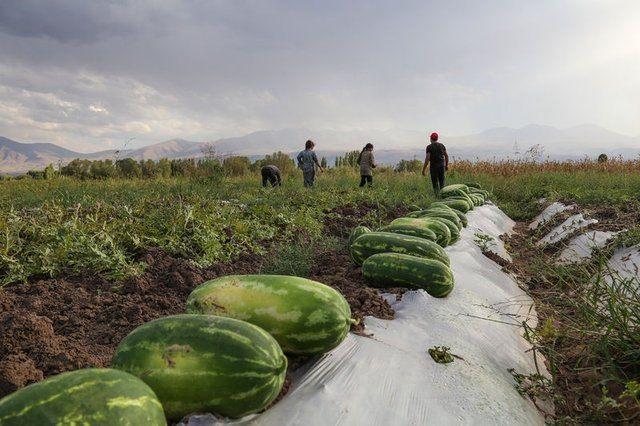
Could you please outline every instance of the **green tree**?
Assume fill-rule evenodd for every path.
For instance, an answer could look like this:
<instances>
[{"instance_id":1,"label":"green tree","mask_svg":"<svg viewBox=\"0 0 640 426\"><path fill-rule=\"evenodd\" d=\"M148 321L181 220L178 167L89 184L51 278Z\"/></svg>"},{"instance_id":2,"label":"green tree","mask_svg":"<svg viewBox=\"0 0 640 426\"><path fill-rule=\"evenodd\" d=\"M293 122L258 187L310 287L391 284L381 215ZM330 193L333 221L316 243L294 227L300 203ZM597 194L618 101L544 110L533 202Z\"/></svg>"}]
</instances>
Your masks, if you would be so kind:
<instances>
[{"instance_id":1,"label":"green tree","mask_svg":"<svg viewBox=\"0 0 640 426\"><path fill-rule=\"evenodd\" d=\"M171 177L171 162L166 158L161 158L158 162L156 167L157 171L157 176L164 178L168 178Z\"/></svg>"},{"instance_id":2,"label":"green tree","mask_svg":"<svg viewBox=\"0 0 640 426\"><path fill-rule=\"evenodd\" d=\"M274 165L279 168L282 174L287 174L295 170L296 166L294 160L285 153L278 151L278 152L265 156L264 158L256 161L253 168L255 170L260 170L263 166L268 165Z\"/></svg>"},{"instance_id":3,"label":"green tree","mask_svg":"<svg viewBox=\"0 0 640 426\"><path fill-rule=\"evenodd\" d=\"M400 160L396 166L394 170L397 172L405 172L416 173L422 170L423 163L419 160L414 158L413 160Z\"/></svg>"},{"instance_id":4,"label":"green tree","mask_svg":"<svg viewBox=\"0 0 640 426\"><path fill-rule=\"evenodd\" d=\"M360 155L360 151L354 150L355 151L350 151L346 153L342 156L337 157L335 161L336 167L354 167L358 166L358 158Z\"/></svg>"},{"instance_id":5,"label":"green tree","mask_svg":"<svg viewBox=\"0 0 640 426\"><path fill-rule=\"evenodd\" d=\"M86 179L90 177L91 161L87 160L75 159L69 163L61 168L61 174L65 176L69 176L78 178L82 179Z\"/></svg>"},{"instance_id":6,"label":"green tree","mask_svg":"<svg viewBox=\"0 0 640 426\"><path fill-rule=\"evenodd\" d=\"M107 159L105 160L96 160L91 163L90 170L90 176L95 179L106 179L115 177L117 175L117 171L111 159Z\"/></svg>"},{"instance_id":7,"label":"green tree","mask_svg":"<svg viewBox=\"0 0 640 426\"><path fill-rule=\"evenodd\" d=\"M157 170L156 169L156 163L152 160L150 159L146 159L148 160L140 160L140 165L141 173L141 177L151 179L156 177Z\"/></svg>"},{"instance_id":8,"label":"green tree","mask_svg":"<svg viewBox=\"0 0 640 426\"><path fill-rule=\"evenodd\" d=\"M242 156L232 156L224 159L222 164L222 168L223 172L226 176L243 176L250 170L251 166L251 162L248 157Z\"/></svg>"},{"instance_id":9,"label":"green tree","mask_svg":"<svg viewBox=\"0 0 640 426\"><path fill-rule=\"evenodd\" d=\"M119 176L126 178L138 178L142 175L141 169L138 163L134 159L130 158L125 158L116 161L116 168L118 172Z\"/></svg>"},{"instance_id":10,"label":"green tree","mask_svg":"<svg viewBox=\"0 0 640 426\"><path fill-rule=\"evenodd\" d=\"M327 166L328 166L326 157L323 156L321 159L320 163L322 168L327 168Z\"/></svg>"},{"instance_id":11,"label":"green tree","mask_svg":"<svg viewBox=\"0 0 640 426\"><path fill-rule=\"evenodd\" d=\"M54 179L57 174L57 173L52 164L49 164L44 170L44 179L49 180Z\"/></svg>"}]
</instances>

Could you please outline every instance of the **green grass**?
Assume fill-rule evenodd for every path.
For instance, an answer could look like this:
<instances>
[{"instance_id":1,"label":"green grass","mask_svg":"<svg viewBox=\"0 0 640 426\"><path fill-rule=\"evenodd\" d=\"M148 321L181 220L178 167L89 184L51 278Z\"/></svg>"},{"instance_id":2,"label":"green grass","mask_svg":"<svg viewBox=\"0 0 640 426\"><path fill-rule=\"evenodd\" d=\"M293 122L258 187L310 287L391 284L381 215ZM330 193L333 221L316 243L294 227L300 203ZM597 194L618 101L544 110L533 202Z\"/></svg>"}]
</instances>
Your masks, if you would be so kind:
<instances>
[{"instance_id":1,"label":"green grass","mask_svg":"<svg viewBox=\"0 0 640 426\"><path fill-rule=\"evenodd\" d=\"M202 266L232 259L244 252L263 253L266 246L278 241L288 241L301 232L317 239L322 233L322 221L328 211L343 206L365 204L379 206L364 221L371 224L380 224L383 217L379 212L399 206L427 206L433 199L427 180L417 174L399 174L386 170L376 175L374 188L357 188L358 176L353 169L334 169L318 178L316 188L303 189L299 172L287 178L282 187L262 189L258 175L210 181L201 179L107 180L80 180L62 177L51 180L18 180L0 181L0 285L24 281L34 276L54 276L88 270L115 279L140 273L145 266L136 260L147 247L158 247L176 256L187 258ZM539 211L537 199L543 197L551 199L570 198L584 205L595 204L620 205L637 204L640 191L640 174L592 172L560 173L539 172L507 177L488 173L462 174L453 170L449 175L449 183L477 180L493 191L500 206L515 220L529 219Z\"/></svg>"},{"instance_id":2,"label":"green grass","mask_svg":"<svg viewBox=\"0 0 640 426\"><path fill-rule=\"evenodd\" d=\"M200 266L232 260L243 253L271 254L264 257L260 272L308 276L316 253L338 243L324 233L324 220L339 219L339 209L345 206L375 206L360 222L372 227L385 224L386 212L399 207L425 207L434 199L427 179L417 174L402 174L384 170L376 174L373 188L358 188L359 177L354 169L334 169L318 178L316 188L304 189L299 172L285 178L283 187L262 189L258 175L209 181L204 179L106 180L84 181L62 177L49 180L23 180L0 181L0 285L15 284L42 277L89 273L115 280L142 273L145 267L141 255L149 248L159 248L175 256L188 259ZM561 321L562 329L554 330L552 318L547 318L536 331L538 347L545 352L555 373L554 365L563 362L567 343L587 345L588 349L579 364L568 368L597 370L602 386L614 382L627 386L628 397L637 401L640 357L638 293L630 294L629 282L607 287L597 278L609 253L603 253L589 264L557 267L541 253L529 259L530 274L549 297L548 303ZM477 181L494 193L494 200L514 220L529 220L539 213L538 199L573 201L584 207L607 206L623 212L640 212L640 173L600 170L550 171L541 166L539 171L509 174L500 170L467 170L464 174L453 167L447 183ZM569 418L575 421L599 421L617 418L602 406L584 407L588 412L580 417L570 412ZM640 230L635 228L620 238L620 244L637 244L640 240ZM603 394L602 404L612 404L611 397Z\"/></svg>"}]
</instances>

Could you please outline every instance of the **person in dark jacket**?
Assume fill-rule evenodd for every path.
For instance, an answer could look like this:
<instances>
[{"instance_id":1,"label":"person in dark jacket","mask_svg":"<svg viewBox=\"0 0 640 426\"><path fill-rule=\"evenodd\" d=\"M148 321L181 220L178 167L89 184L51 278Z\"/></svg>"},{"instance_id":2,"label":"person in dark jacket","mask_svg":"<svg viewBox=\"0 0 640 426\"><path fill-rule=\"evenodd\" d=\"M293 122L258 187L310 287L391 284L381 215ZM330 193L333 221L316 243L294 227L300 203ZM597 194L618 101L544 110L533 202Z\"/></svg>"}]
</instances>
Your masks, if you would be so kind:
<instances>
[{"instance_id":1,"label":"person in dark jacket","mask_svg":"<svg viewBox=\"0 0 640 426\"><path fill-rule=\"evenodd\" d=\"M261 168L262 182L262 186L266 187L268 181L272 187L278 186L282 185L281 173L278 167L274 165L266 165Z\"/></svg>"},{"instance_id":2,"label":"person in dark jacket","mask_svg":"<svg viewBox=\"0 0 640 426\"><path fill-rule=\"evenodd\" d=\"M440 191L445 185L445 173L448 169L449 159L448 154L444 145L438 141L438 134L434 132L430 137L430 143L426 149L426 155L424 164L421 175L426 176L427 167L429 167L432 185L436 196L439 196Z\"/></svg>"},{"instance_id":3,"label":"person in dark jacket","mask_svg":"<svg viewBox=\"0 0 640 426\"><path fill-rule=\"evenodd\" d=\"M373 169L376 165L373 153L374 146L371 143L367 143L359 155L358 162L360 169L361 180L359 186L363 188L367 182L372 187L372 179Z\"/></svg>"}]
</instances>

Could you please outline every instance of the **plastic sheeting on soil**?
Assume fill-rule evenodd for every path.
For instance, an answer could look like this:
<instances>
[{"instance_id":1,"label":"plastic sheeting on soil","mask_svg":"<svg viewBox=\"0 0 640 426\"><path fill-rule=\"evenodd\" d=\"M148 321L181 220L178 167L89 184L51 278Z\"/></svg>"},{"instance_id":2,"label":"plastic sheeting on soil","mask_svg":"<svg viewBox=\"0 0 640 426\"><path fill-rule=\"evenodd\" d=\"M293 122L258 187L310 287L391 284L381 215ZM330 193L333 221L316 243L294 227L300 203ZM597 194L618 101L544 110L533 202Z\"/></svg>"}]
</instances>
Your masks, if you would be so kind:
<instances>
[{"instance_id":1,"label":"plastic sheeting on soil","mask_svg":"<svg viewBox=\"0 0 640 426\"><path fill-rule=\"evenodd\" d=\"M468 213L469 227L462 230L460 241L447 248L456 282L455 290L445 299L435 299L423 291L410 291L398 302L393 302L396 318L390 321L365 317L366 331L373 334L371 338L351 334L341 345L301 371L296 372L291 390L281 401L263 414L239 420L234 424L269 425L405 425L440 424L544 424L544 418L529 400L517 393L514 380L508 369L527 375L536 372L530 345L523 337L522 321L534 327L537 320L532 300L498 265L483 255L474 241L476 229L492 236L501 245L498 235L512 231L513 222L494 205L485 205ZM450 346L452 354L462 357L449 364L437 364L428 354L427 349L435 346ZM215 425L214 417L200 417L190 419L190 425ZM543 361L538 357L539 368L544 369Z\"/></svg>"},{"instance_id":2,"label":"plastic sheeting on soil","mask_svg":"<svg viewBox=\"0 0 640 426\"><path fill-rule=\"evenodd\" d=\"M552 230L539 241L538 240L537 245L542 246L558 243L568 237L576 231L599 222L595 219L585 219L581 213L568 217L563 223Z\"/></svg>"},{"instance_id":3,"label":"plastic sheeting on soil","mask_svg":"<svg viewBox=\"0 0 640 426\"><path fill-rule=\"evenodd\" d=\"M621 248L616 251L608 262L607 266L609 271L605 277L605 280L610 283L615 279L626 280L635 280L636 284L640 284L640 245L636 245L629 247Z\"/></svg>"},{"instance_id":4,"label":"plastic sheeting on soil","mask_svg":"<svg viewBox=\"0 0 640 426\"><path fill-rule=\"evenodd\" d=\"M566 205L562 203L558 202L554 202L546 208L530 223L529 227L531 230L535 230L540 226L547 222L551 219L556 215L564 211L572 210L576 207L573 205Z\"/></svg>"},{"instance_id":5,"label":"plastic sheeting on soil","mask_svg":"<svg viewBox=\"0 0 640 426\"><path fill-rule=\"evenodd\" d=\"M619 232L599 231L589 231L571 239L567 245L559 255L556 261L560 264L568 264L577 263L590 257L594 249L601 248L605 246L607 242L611 240Z\"/></svg>"}]
</instances>

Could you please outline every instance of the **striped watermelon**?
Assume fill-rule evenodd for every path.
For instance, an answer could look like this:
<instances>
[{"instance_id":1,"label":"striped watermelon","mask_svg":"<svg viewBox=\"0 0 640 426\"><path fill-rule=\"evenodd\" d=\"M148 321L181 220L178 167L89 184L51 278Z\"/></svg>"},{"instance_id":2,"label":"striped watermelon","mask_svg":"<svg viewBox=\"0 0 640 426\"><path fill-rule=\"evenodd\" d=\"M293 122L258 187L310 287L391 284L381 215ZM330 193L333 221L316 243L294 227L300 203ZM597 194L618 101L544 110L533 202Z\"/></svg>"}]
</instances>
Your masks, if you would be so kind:
<instances>
[{"instance_id":1,"label":"striped watermelon","mask_svg":"<svg viewBox=\"0 0 640 426\"><path fill-rule=\"evenodd\" d=\"M348 241L348 246L350 246L356 238L365 233L371 232L371 231L368 227L362 226L358 226L353 229L353 230L350 235Z\"/></svg>"},{"instance_id":2,"label":"striped watermelon","mask_svg":"<svg viewBox=\"0 0 640 426\"><path fill-rule=\"evenodd\" d=\"M270 404L278 395L283 385L287 366L287 360L274 338L261 328L239 320L208 315L193 315L183 314L158 319L138 327L120 343L112 360L112 366L138 376L152 388L162 403L167 419L178 420L193 412L212 412L225 417L235 418L260 411Z\"/></svg>"},{"instance_id":3,"label":"striped watermelon","mask_svg":"<svg viewBox=\"0 0 640 426\"><path fill-rule=\"evenodd\" d=\"M455 209L451 209L458 217L464 228L468 226L468 220L465 213Z\"/></svg>"},{"instance_id":4,"label":"striped watermelon","mask_svg":"<svg viewBox=\"0 0 640 426\"><path fill-rule=\"evenodd\" d=\"M165 426L166 422L162 406L152 389L138 378L122 371L107 369L83 369L57 375L19 390L0 400L0 425L7 426L40 425L136 425Z\"/></svg>"},{"instance_id":5,"label":"striped watermelon","mask_svg":"<svg viewBox=\"0 0 640 426\"><path fill-rule=\"evenodd\" d=\"M423 289L433 297L445 297L452 291L454 284L453 274L448 266L436 260L395 253L381 253L369 257L364 263L362 268L363 276L374 285L381 287L407 287L417 289Z\"/></svg>"},{"instance_id":6,"label":"striped watermelon","mask_svg":"<svg viewBox=\"0 0 640 426\"><path fill-rule=\"evenodd\" d=\"M477 194L471 193L473 194L469 194L468 196L472 201L474 204L474 206L481 206L483 205L485 201L483 196L479 194Z\"/></svg>"},{"instance_id":7,"label":"striped watermelon","mask_svg":"<svg viewBox=\"0 0 640 426\"><path fill-rule=\"evenodd\" d=\"M237 275L218 278L207 282L196 288L189 296L187 302L187 312L217 315L234 318L249 322L267 331L277 340L284 352L302 355L314 355L324 353L335 347L344 340L352 323L350 307L344 297L331 287L305 278L277 275Z\"/></svg>"},{"instance_id":8,"label":"striped watermelon","mask_svg":"<svg viewBox=\"0 0 640 426\"><path fill-rule=\"evenodd\" d=\"M353 257L359 266L369 257L375 254L387 252L404 253L427 258L436 259L444 263L449 264L449 257L439 245L432 241L417 237L387 232L372 232L361 236L352 244L351 248Z\"/></svg>"},{"instance_id":9,"label":"striped watermelon","mask_svg":"<svg viewBox=\"0 0 640 426\"><path fill-rule=\"evenodd\" d=\"M488 191L481 189L474 188L470 188L470 191L468 195L475 194L479 194L486 198L488 198L490 194L489 193Z\"/></svg>"},{"instance_id":10,"label":"striped watermelon","mask_svg":"<svg viewBox=\"0 0 640 426\"><path fill-rule=\"evenodd\" d=\"M462 229L463 226L457 214L448 208L446 209L437 207L435 208L429 208L422 211L421 218L433 217L438 218L444 218L449 220L455 224L458 231Z\"/></svg>"},{"instance_id":11,"label":"striped watermelon","mask_svg":"<svg viewBox=\"0 0 640 426\"><path fill-rule=\"evenodd\" d=\"M466 185L462 184L452 184L446 186L441 189L440 194L441 198L447 198L451 196L455 196L458 195L463 196L469 193L469 189Z\"/></svg>"},{"instance_id":12,"label":"striped watermelon","mask_svg":"<svg viewBox=\"0 0 640 426\"><path fill-rule=\"evenodd\" d=\"M395 223L380 228L378 231L383 232L389 232L393 233L406 235L413 236L426 239L432 241L437 241L437 236L434 231L430 229L422 224L414 223Z\"/></svg>"},{"instance_id":13,"label":"striped watermelon","mask_svg":"<svg viewBox=\"0 0 640 426\"><path fill-rule=\"evenodd\" d=\"M438 216L426 216L422 219L433 219L441 222L445 224L449 230L451 235L449 242L450 245L458 241L460 237L460 231L457 225L453 222L447 218L442 217Z\"/></svg>"},{"instance_id":14,"label":"striped watermelon","mask_svg":"<svg viewBox=\"0 0 640 426\"><path fill-rule=\"evenodd\" d=\"M473 201L470 197L469 194L464 194L462 195L455 195L447 197L446 200L454 200L459 199L467 201L470 205L472 210L473 206Z\"/></svg>"},{"instance_id":15,"label":"striped watermelon","mask_svg":"<svg viewBox=\"0 0 640 426\"><path fill-rule=\"evenodd\" d=\"M469 182L464 184L470 189L468 190L472 191L472 189L482 189L481 185L479 183L475 182Z\"/></svg>"},{"instance_id":16,"label":"striped watermelon","mask_svg":"<svg viewBox=\"0 0 640 426\"><path fill-rule=\"evenodd\" d=\"M441 202L443 203L450 207L459 211L463 213L467 213L467 212L472 209L468 201L461 199L454 199L448 198Z\"/></svg>"},{"instance_id":17,"label":"striped watermelon","mask_svg":"<svg viewBox=\"0 0 640 426\"><path fill-rule=\"evenodd\" d=\"M451 238L451 234L447 226L442 223L431 218L398 218L391 222L391 226L394 226L407 224L411 224L423 227L432 230L436 235L436 243L442 247L449 245Z\"/></svg>"}]
</instances>

